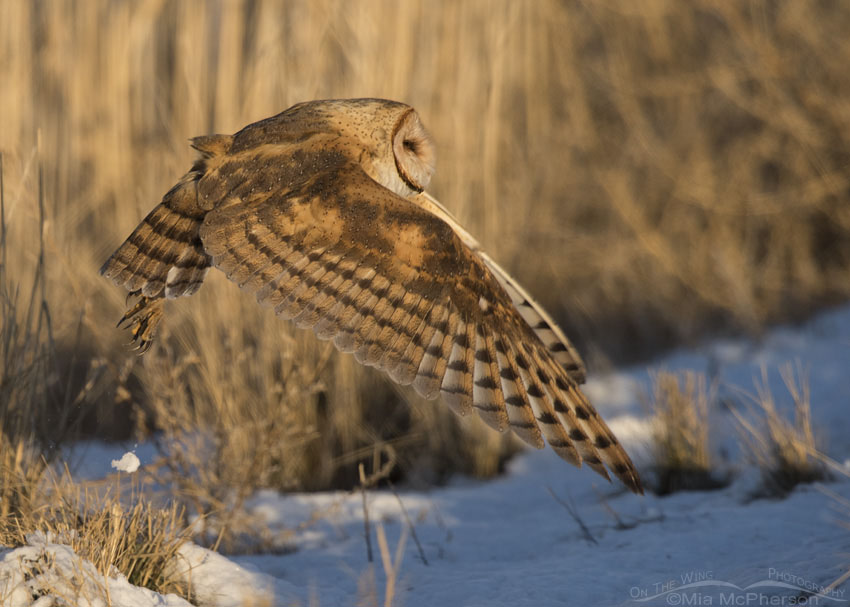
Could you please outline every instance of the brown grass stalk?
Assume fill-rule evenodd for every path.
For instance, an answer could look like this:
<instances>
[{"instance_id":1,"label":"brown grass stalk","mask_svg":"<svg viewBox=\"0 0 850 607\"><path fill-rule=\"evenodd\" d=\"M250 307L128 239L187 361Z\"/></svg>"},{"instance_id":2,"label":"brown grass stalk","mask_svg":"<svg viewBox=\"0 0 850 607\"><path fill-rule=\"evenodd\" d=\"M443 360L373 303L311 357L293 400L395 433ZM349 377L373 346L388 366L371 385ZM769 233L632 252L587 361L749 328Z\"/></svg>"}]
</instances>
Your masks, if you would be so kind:
<instances>
[{"instance_id":1,"label":"brown grass stalk","mask_svg":"<svg viewBox=\"0 0 850 607\"><path fill-rule=\"evenodd\" d=\"M694 372L679 374L663 371L653 375L653 394L650 406L653 417L654 438L653 442L655 491L662 495L682 490L699 490L719 488L725 485L718 472L711 451L709 405L713 398L706 386L705 376Z\"/></svg>"},{"instance_id":2,"label":"brown grass stalk","mask_svg":"<svg viewBox=\"0 0 850 607\"><path fill-rule=\"evenodd\" d=\"M832 463L825 455L812 427L809 377L800 364L795 367L788 363L780 368L780 374L793 404L793 418L789 418L785 412L777 406L774 396L769 386L766 368L762 368L761 382L756 382L756 395L745 395L749 402L745 412L735 407L730 408L741 430L741 444L746 454L759 468L762 479L761 492L767 496L784 496L799 484L815 482L829 478L828 466Z\"/></svg>"},{"instance_id":3,"label":"brown grass stalk","mask_svg":"<svg viewBox=\"0 0 850 607\"><path fill-rule=\"evenodd\" d=\"M850 296L850 210L846 164L850 116L847 112L850 8L807 0L777 3L655 0L628 8L615 3L491 0L304 2L165 0L67 2L44 10L25 0L0 3L0 104L4 202L4 281L23 285L38 275L38 301L47 302L58 363L46 374L65 386L60 408L64 415L85 385L97 412L77 424L82 432L121 438L161 430L172 438L171 466L220 481L219 499L235 484L303 489L357 485L357 463L369 464L373 446L397 439L398 476L435 483L454 473L495 475L516 447L477 423L460 422L444 408L389 389L381 378L263 312L220 277L208 280L199 296L170 305L158 348L140 360L123 346L128 337L111 326L121 314L124 294L96 275L98 266L191 164L190 136L232 131L308 98L370 96L396 98L417 106L437 144L440 156L432 190L507 268L513 270L577 341L593 364L633 359L709 332L760 331L768 324L793 319ZM5 339L43 314L19 297L17 314L3 316ZM35 393L15 402L41 406ZM191 436L204 437L194 456ZM50 358L31 355L35 369Z\"/></svg>"},{"instance_id":4,"label":"brown grass stalk","mask_svg":"<svg viewBox=\"0 0 850 607\"><path fill-rule=\"evenodd\" d=\"M158 505L142 496L135 497L130 503L125 502L120 490L113 491L74 482L67 470L61 476L50 471L38 478L29 478L23 488L12 476L0 475L0 489L4 493L23 490L29 498L26 503L19 503L16 509L0 518L0 545L13 548L29 544L29 535L39 533L50 542L68 545L80 558L90 562L100 574L110 578L117 569L130 583L163 593L174 592L188 598L190 589L169 574L168 566L176 557L178 549L188 537L184 510L174 502L167 506Z\"/></svg>"}]
</instances>

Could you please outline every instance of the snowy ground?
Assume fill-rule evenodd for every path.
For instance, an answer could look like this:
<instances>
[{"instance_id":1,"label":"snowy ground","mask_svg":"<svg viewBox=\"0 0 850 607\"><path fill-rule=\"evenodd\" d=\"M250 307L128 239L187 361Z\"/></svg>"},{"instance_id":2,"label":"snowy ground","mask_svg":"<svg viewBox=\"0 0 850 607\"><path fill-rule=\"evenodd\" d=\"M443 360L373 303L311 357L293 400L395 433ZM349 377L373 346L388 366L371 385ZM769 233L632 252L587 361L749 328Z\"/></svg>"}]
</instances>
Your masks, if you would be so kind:
<instances>
[{"instance_id":1,"label":"snowy ground","mask_svg":"<svg viewBox=\"0 0 850 607\"><path fill-rule=\"evenodd\" d=\"M714 411L718 451L726 453L734 482L724 490L637 497L585 470L574 470L548 450L526 453L512 461L507 476L488 483L459 479L448 487L426 491L370 491L367 496L374 564L368 565L361 496L339 493L282 496L268 491L256 495L250 507L264 517L271 532L291 530L321 514L289 540L294 552L225 558L191 545L184 550L196 586L204 589L205 605L257 604L265 595L273 605L354 605L367 592L372 578L381 605L386 582L376 530L382 526L393 559L402 536L407 536L396 567L395 604L407 606L640 605L850 605L850 583L816 596L801 594L801 589L817 592L850 568L850 531L837 523L850 515L815 486L801 486L783 500L750 500L759 478L755 470L740 459L728 411ZM720 377L720 389L739 401L742 397L730 385L753 392L764 366L779 406L791 403L778 372L780 364L800 362L809 373L814 424L826 440L826 453L850 471L850 306L823 315L800 328L774 330L759 343L727 341L672 354L648 366L591 379L586 390L627 448L640 461L646 452L647 422L637 394L648 387L648 370L696 370ZM33 538L32 546L0 553L0 596L11 563L38 557L38 551L60 551L60 564L67 555L62 546L44 544L44 538ZM135 607L184 604L179 599L132 593L113 578L122 599L111 603ZM107 474L111 460L120 458L122 450L92 449L82 463L85 476ZM850 500L850 480L838 474L825 488ZM572 506L589 531L589 535L551 492ZM412 536L400 503L411 520L426 564ZM153 455L144 449L135 450L144 465Z\"/></svg>"}]
</instances>

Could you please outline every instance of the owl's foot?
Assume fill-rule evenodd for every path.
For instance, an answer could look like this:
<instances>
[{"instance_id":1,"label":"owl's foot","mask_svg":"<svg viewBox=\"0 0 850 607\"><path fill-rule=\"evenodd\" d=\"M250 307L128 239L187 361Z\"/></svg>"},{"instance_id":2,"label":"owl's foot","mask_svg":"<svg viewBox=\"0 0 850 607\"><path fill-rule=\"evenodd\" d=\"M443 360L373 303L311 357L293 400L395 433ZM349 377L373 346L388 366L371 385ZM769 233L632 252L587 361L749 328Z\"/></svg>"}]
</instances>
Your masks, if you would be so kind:
<instances>
[{"instance_id":1,"label":"owl's foot","mask_svg":"<svg viewBox=\"0 0 850 607\"><path fill-rule=\"evenodd\" d=\"M118 327L131 329L132 338L131 343L141 355L149 349L163 315L163 304L164 300L160 297L152 298L142 296L136 291L128 294L128 300L134 296L139 296L139 300L131 307L125 313L118 323Z\"/></svg>"}]
</instances>

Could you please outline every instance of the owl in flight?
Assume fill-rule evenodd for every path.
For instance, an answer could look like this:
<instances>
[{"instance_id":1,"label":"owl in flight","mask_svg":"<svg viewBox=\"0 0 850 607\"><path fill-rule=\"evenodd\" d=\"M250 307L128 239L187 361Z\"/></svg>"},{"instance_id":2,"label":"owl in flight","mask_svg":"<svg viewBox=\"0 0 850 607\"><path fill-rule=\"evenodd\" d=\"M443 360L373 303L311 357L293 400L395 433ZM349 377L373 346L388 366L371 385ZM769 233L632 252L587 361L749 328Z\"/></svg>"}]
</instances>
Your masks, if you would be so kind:
<instances>
[{"instance_id":1,"label":"owl in flight","mask_svg":"<svg viewBox=\"0 0 850 607\"><path fill-rule=\"evenodd\" d=\"M275 312L333 342L340 351L353 353L360 363L379 368L398 384L411 385L427 400L439 396L460 415L476 410L486 423L501 431L510 428L526 442L541 449L545 440L562 458L579 467L583 461L607 479L606 465L632 492L643 493L639 476L627 453L578 387L585 379L584 363L565 335L518 283L497 265L439 202L424 192L434 171L435 149L415 110L401 103L377 99L315 101L298 104L275 116L249 125L233 135L201 136L191 142L200 155L192 167L103 265L100 273L138 297L121 320L131 326L133 339L142 350L150 346L166 300L195 293L212 265Z\"/></svg>"}]
</instances>

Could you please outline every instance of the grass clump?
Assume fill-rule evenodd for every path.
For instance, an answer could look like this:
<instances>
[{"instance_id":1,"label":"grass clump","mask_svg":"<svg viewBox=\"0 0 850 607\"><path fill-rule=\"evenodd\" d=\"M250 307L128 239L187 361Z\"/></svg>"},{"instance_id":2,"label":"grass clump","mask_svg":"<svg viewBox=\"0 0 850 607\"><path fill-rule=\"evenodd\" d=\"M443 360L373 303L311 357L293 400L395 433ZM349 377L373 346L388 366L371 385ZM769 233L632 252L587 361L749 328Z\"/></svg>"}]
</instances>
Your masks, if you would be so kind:
<instances>
[{"instance_id":1,"label":"grass clump","mask_svg":"<svg viewBox=\"0 0 850 607\"><path fill-rule=\"evenodd\" d=\"M12 548L26 545L34 533L71 547L76 554L92 563L99 573L109 577L116 569L125 575L131 583L164 593L181 591L163 569L184 540L184 516L176 504L163 509L140 497L127 507L117 495L100 497L74 482L67 473L57 478L53 472L62 448L80 437L83 420L103 395L102 370L105 365L94 359L79 361L73 356L67 357L55 330L47 278L50 270L47 260L45 206L41 168L38 164L37 226L39 237L29 272L12 275L28 266L10 263L13 252L20 252L21 247L9 246L3 158L0 154L0 545ZM74 344L77 348L82 323L78 323Z\"/></svg>"},{"instance_id":2,"label":"grass clump","mask_svg":"<svg viewBox=\"0 0 850 607\"><path fill-rule=\"evenodd\" d=\"M684 490L703 490L720 488L728 484L728 480L718 476L711 452L709 409L711 398L704 375L690 371L680 374L663 371L652 377L653 394L650 406L652 414L654 491L661 496Z\"/></svg>"},{"instance_id":3,"label":"grass clump","mask_svg":"<svg viewBox=\"0 0 850 607\"><path fill-rule=\"evenodd\" d=\"M811 417L810 387L807 375L799 365L795 370L790 363L780 368L780 374L792 402L793 418L789 418L777 405L768 383L767 370L763 367L761 382L756 382L756 395L748 395L747 415L736 407L731 408L740 429L742 448L759 469L762 483L756 497L783 497L792 491L796 486L828 479L829 475L826 458L814 432Z\"/></svg>"},{"instance_id":4,"label":"grass clump","mask_svg":"<svg viewBox=\"0 0 850 607\"><path fill-rule=\"evenodd\" d=\"M76 483L67 475L48 481L49 474L39 479L30 479L26 488L29 501L0 518L0 544L12 548L28 545L38 537L49 542L69 546L76 555L92 564L97 572L105 577L113 577L116 571L124 575L131 584L150 589L163 594L175 593L189 599L189 589L183 580L174 577L171 572L180 547L188 538L183 509L174 503L164 508L139 495L128 507L117 494L98 496L98 492ZM5 485L11 477L4 476L0 481L4 491L11 488Z\"/></svg>"}]
</instances>

